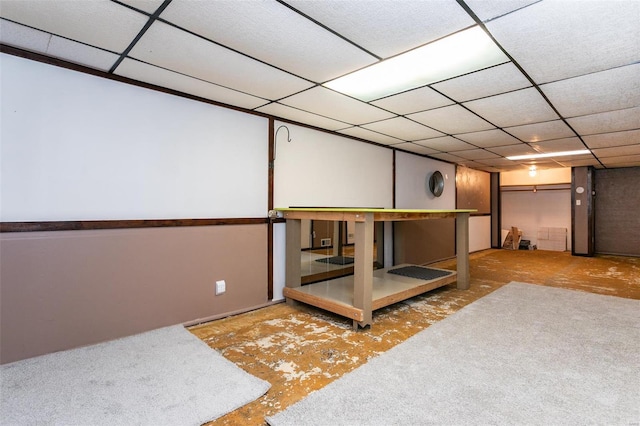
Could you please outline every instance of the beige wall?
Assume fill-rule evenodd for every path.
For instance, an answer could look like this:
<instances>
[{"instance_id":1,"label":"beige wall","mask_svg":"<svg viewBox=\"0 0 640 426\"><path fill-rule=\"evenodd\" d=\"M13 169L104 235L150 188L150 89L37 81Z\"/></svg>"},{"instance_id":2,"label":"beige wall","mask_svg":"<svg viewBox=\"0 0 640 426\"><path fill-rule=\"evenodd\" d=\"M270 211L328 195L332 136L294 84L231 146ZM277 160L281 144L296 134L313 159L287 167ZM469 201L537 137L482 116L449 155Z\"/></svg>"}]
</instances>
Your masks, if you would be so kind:
<instances>
[{"instance_id":1,"label":"beige wall","mask_svg":"<svg viewBox=\"0 0 640 426\"><path fill-rule=\"evenodd\" d=\"M253 225L238 225L112 230L11 233L0 234L0 364L129 335L169 325L188 322L267 304L267 224ZM215 297L215 280L226 280L227 293Z\"/></svg>"}]
</instances>

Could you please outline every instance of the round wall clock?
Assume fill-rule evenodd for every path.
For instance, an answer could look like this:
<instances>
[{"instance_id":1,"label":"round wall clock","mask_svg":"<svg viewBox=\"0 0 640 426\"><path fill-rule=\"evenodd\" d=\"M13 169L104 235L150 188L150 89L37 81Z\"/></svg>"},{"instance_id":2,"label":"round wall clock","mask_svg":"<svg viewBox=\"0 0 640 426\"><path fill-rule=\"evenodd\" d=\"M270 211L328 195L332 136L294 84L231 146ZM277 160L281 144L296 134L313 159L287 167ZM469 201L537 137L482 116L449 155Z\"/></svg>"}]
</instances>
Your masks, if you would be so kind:
<instances>
[{"instance_id":1,"label":"round wall clock","mask_svg":"<svg viewBox=\"0 0 640 426\"><path fill-rule=\"evenodd\" d=\"M437 197L441 196L443 192L444 188L444 179L442 173L439 171L435 171L430 177L428 183L429 189L432 194Z\"/></svg>"}]
</instances>

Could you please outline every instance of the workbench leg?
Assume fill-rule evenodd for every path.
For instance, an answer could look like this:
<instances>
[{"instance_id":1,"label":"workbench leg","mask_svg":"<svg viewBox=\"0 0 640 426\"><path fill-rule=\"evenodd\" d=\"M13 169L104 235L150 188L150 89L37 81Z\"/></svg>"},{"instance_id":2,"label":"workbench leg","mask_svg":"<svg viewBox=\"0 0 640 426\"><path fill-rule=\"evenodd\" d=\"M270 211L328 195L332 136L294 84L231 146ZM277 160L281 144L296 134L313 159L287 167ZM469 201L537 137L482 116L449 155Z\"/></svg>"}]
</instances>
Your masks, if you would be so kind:
<instances>
[{"instance_id":1,"label":"workbench leg","mask_svg":"<svg viewBox=\"0 0 640 426\"><path fill-rule=\"evenodd\" d=\"M285 280L285 286L291 288L301 287L301 220L293 219L287 219L286 224L286 244L285 253L286 257ZM287 298L287 303L293 306L294 302L291 299Z\"/></svg>"},{"instance_id":2,"label":"workbench leg","mask_svg":"<svg viewBox=\"0 0 640 426\"><path fill-rule=\"evenodd\" d=\"M355 223L355 250L354 273L354 296L353 305L357 308L362 309L364 314L363 320L358 323L361 327L372 324L372 298L373 276L372 260L373 258L374 222L372 213L365 213L365 221ZM354 327L357 327L354 321Z\"/></svg>"},{"instance_id":3,"label":"workbench leg","mask_svg":"<svg viewBox=\"0 0 640 426\"><path fill-rule=\"evenodd\" d=\"M456 238L457 272L457 289L467 290L470 286L469 257L469 213L458 213L456 217Z\"/></svg>"}]
</instances>

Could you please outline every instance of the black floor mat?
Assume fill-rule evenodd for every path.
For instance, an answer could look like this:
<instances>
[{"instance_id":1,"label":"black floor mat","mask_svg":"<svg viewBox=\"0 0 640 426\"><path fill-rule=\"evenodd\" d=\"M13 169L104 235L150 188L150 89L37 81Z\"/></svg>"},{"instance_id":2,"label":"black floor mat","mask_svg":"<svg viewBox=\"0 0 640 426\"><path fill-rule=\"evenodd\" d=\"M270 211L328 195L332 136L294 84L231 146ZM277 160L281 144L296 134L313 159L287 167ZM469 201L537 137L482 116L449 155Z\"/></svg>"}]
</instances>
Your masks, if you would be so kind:
<instances>
[{"instance_id":1,"label":"black floor mat","mask_svg":"<svg viewBox=\"0 0 640 426\"><path fill-rule=\"evenodd\" d=\"M354 257L335 256L334 257L317 259L316 262L327 263L333 264L336 265L346 265L353 264L354 262Z\"/></svg>"},{"instance_id":2,"label":"black floor mat","mask_svg":"<svg viewBox=\"0 0 640 426\"><path fill-rule=\"evenodd\" d=\"M388 273L393 274L424 280L431 280L453 274L451 271L446 271L429 268L425 267L417 266L406 266L387 271Z\"/></svg>"}]
</instances>

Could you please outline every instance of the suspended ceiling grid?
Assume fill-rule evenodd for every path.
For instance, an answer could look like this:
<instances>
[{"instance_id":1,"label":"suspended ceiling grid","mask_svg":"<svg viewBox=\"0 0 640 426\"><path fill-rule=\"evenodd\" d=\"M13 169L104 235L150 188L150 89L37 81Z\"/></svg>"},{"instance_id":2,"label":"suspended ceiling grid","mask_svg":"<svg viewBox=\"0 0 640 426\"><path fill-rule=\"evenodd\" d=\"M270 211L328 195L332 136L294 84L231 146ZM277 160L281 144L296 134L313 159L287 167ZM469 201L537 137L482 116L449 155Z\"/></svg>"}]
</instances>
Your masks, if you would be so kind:
<instances>
[{"instance_id":1,"label":"suspended ceiling grid","mask_svg":"<svg viewBox=\"0 0 640 426\"><path fill-rule=\"evenodd\" d=\"M236 0L195 1L185 0L0 0L0 40L3 44L222 103L478 169L493 172L530 168L585 166L604 168L640 166L640 1L504 0L353 1L335 0L240 1ZM497 63L447 79L366 102L324 87L324 83L475 26L489 34L503 57ZM534 160L508 161L507 156L586 149L590 154Z\"/></svg>"}]
</instances>

